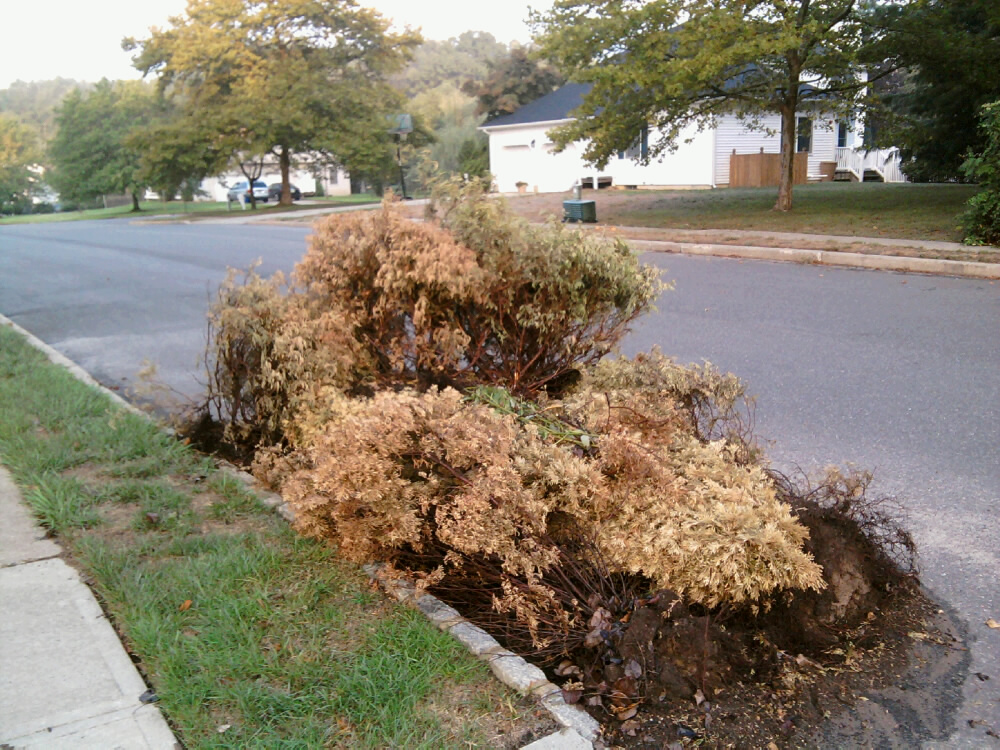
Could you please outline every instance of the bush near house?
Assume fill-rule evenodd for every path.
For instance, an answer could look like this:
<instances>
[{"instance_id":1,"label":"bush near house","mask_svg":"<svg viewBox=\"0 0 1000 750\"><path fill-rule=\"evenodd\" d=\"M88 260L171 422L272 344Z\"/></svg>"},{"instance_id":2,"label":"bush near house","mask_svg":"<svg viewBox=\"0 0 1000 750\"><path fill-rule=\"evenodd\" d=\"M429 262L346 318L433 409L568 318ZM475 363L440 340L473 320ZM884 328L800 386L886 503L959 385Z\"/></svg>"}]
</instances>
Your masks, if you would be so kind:
<instances>
[{"instance_id":1,"label":"bush near house","mask_svg":"<svg viewBox=\"0 0 1000 750\"><path fill-rule=\"evenodd\" d=\"M981 154L970 154L962 166L962 171L966 177L980 186L980 192L969 200L967 212L962 217L966 235L966 244L980 245L985 244L1000 245L1000 100L983 106L980 127L985 136L985 147Z\"/></svg>"},{"instance_id":2,"label":"bush near house","mask_svg":"<svg viewBox=\"0 0 1000 750\"><path fill-rule=\"evenodd\" d=\"M578 667L559 666L570 692L587 689L610 714L625 719L646 689L684 698L774 666L774 638L827 647L829 634L861 621L912 568L912 542L867 497L867 475L832 473L814 490L802 489L769 469L749 430L752 405L740 380L705 367L682 367L656 351L630 359L604 358L665 286L619 241L558 226L530 227L477 185L446 184L439 189L429 223L408 222L388 203L376 214L332 217L321 223L292 279L230 278L213 309L209 408L232 440L255 445L255 473L280 489L295 509L302 533L334 542L349 560L381 559L401 569L499 634L510 646L530 650L551 666L568 656ZM638 650L627 634L637 622L670 631ZM743 612L759 636L738 635L719 624Z\"/></svg>"}]
</instances>

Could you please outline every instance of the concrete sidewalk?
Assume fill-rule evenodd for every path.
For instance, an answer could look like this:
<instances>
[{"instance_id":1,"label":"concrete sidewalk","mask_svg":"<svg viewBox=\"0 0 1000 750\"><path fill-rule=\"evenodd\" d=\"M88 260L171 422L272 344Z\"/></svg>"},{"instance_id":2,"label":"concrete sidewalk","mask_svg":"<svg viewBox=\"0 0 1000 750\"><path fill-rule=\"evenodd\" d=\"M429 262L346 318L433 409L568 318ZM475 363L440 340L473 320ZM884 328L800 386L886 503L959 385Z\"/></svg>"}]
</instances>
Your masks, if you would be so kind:
<instances>
[{"instance_id":1,"label":"concrete sidewalk","mask_svg":"<svg viewBox=\"0 0 1000 750\"><path fill-rule=\"evenodd\" d=\"M180 747L156 705L139 701L147 687L89 589L80 579L78 573L60 558L62 550L34 523L7 471L0 467L0 613L0 747L53 750L88 748L132 750L172 750Z\"/></svg>"}]
</instances>

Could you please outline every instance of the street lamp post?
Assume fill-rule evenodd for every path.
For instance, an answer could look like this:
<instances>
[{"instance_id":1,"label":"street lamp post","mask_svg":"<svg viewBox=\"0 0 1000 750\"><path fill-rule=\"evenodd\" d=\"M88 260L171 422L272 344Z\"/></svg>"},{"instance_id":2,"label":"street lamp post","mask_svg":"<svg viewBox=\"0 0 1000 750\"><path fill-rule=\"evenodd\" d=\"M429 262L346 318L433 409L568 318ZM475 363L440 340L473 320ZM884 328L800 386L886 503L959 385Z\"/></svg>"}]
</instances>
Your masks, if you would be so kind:
<instances>
[{"instance_id":1,"label":"street lamp post","mask_svg":"<svg viewBox=\"0 0 1000 750\"><path fill-rule=\"evenodd\" d=\"M388 115L388 118L390 123L389 132L395 136L396 144L396 153L403 200L407 199L405 181L405 177L402 159L401 150L402 143L404 143L408 134L413 131L412 119L411 115L407 114Z\"/></svg>"}]
</instances>

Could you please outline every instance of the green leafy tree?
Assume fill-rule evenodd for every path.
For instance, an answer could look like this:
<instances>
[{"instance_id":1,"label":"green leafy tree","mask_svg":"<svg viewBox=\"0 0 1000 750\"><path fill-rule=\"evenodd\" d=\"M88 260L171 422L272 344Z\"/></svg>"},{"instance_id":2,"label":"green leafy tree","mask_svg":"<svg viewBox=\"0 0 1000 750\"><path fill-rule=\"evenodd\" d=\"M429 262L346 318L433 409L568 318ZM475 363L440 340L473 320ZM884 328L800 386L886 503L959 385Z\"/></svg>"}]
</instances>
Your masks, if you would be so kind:
<instances>
[{"instance_id":1,"label":"green leafy tree","mask_svg":"<svg viewBox=\"0 0 1000 750\"><path fill-rule=\"evenodd\" d=\"M489 73L489 64L508 55L507 45L497 41L491 33L480 31L466 31L460 35L444 41L428 40L415 49L412 60L403 71L391 77L391 81L407 98L414 97L448 83L458 87L470 80L480 84Z\"/></svg>"},{"instance_id":2,"label":"green leafy tree","mask_svg":"<svg viewBox=\"0 0 1000 750\"><path fill-rule=\"evenodd\" d=\"M186 15L171 18L171 28L153 31L149 40L125 39L124 48L137 51L133 64L146 74L155 74L166 96L175 98L184 115L171 126L174 141L202 154L199 158L220 168L223 158L239 164L255 164L271 153L279 160L283 188L281 203L290 204L289 172L295 156L310 153L362 171L385 157L390 145L383 115L400 110L400 95L385 83L385 77L403 67L420 38L415 32L390 33L389 23L374 11L345 0L190 0Z\"/></svg>"},{"instance_id":3,"label":"green leafy tree","mask_svg":"<svg viewBox=\"0 0 1000 750\"><path fill-rule=\"evenodd\" d=\"M30 124L37 132L42 144L47 143L55 133L55 118L58 107L68 93L75 90L87 91L93 88L92 84L64 78L58 78L49 80L27 82L19 80L14 82L6 89L0 90L0 112L15 116L23 122Z\"/></svg>"},{"instance_id":4,"label":"green leafy tree","mask_svg":"<svg viewBox=\"0 0 1000 750\"><path fill-rule=\"evenodd\" d=\"M880 7L884 25L892 31L889 42L907 73L898 86L885 92L881 102L890 110L877 136L880 143L901 146L907 176L918 181L944 181L963 177L960 168L968 150L981 151L985 145L985 132L978 125L982 107L1000 96L1000 4L994 0L920 0L913 5L902 8L895 6Z\"/></svg>"},{"instance_id":5,"label":"green leafy tree","mask_svg":"<svg viewBox=\"0 0 1000 750\"><path fill-rule=\"evenodd\" d=\"M651 140L643 164L677 148L681 131L688 126L708 126L719 115L734 113L755 126L764 113L777 112L781 115L782 165L776 210L790 210L797 113L802 111L853 112L858 105L865 85L858 75L858 65L881 40L870 24L871 14L855 0L653 0L649 2L574 0L557 0L549 12L532 15L536 44L574 81L594 84L573 123L554 130L553 139L560 147L577 140L586 140L585 158L599 166L632 145L643 128L655 127L661 135ZM890 61L881 69L869 69L870 79L890 68Z\"/></svg>"},{"instance_id":6,"label":"green leafy tree","mask_svg":"<svg viewBox=\"0 0 1000 750\"><path fill-rule=\"evenodd\" d=\"M981 111L981 124L980 129L984 144L980 152L968 155L962 166L962 171L970 180L979 184L981 191L969 201L969 208L963 216L967 243L1000 245L1000 100L984 105Z\"/></svg>"},{"instance_id":7,"label":"green leafy tree","mask_svg":"<svg viewBox=\"0 0 1000 750\"><path fill-rule=\"evenodd\" d=\"M485 115L487 120L512 112L524 105L550 93L566 82L564 77L550 64L535 58L525 47L513 47L507 56L490 65L489 73L481 84L467 83L464 90L478 98L478 112Z\"/></svg>"},{"instance_id":8,"label":"green leafy tree","mask_svg":"<svg viewBox=\"0 0 1000 750\"><path fill-rule=\"evenodd\" d=\"M38 146L36 133L28 126L11 116L0 113L0 213L19 212L30 203L32 191L37 183L37 174L33 169L41 157L41 152Z\"/></svg>"},{"instance_id":9,"label":"green leafy tree","mask_svg":"<svg viewBox=\"0 0 1000 750\"><path fill-rule=\"evenodd\" d=\"M127 193L132 197L132 211L140 211L139 199L146 187L142 174L142 154L130 142L131 135L147 126L154 115L156 104L155 92L140 81L110 81L103 79L89 94L74 90L64 99L56 118L58 130L48 149L54 170L48 180L64 200L85 201L102 195Z\"/></svg>"}]
</instances>

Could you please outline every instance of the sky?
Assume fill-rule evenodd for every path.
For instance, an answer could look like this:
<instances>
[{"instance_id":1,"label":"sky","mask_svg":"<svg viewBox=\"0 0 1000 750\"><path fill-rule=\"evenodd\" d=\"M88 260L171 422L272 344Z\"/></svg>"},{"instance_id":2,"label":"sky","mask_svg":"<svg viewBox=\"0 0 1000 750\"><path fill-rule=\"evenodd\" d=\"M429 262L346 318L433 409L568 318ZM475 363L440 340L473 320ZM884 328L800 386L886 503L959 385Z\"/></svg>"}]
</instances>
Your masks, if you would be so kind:
<instances>
[{"instance_id":1,"label":"sky","mask_svg":"<svg viewBox=\"0 0 1000 750\"><path fill-rule=\"evenodd\" d=\"M0 90L17 80L43 80L59 77L88 81L140 77L131 66L130 54L120 49L123 37L146 38L151 26L167 27L170 16L183 13L187 0L2 0L0 19ZM501 42L526 42L531 38L525 22L530 8L545 10L553 0L433 0L357 0L360 5L374 8L400 26L420 27L427 39L446 39L467 30L483 30L492 33Z\"/></svg>"}]
</instances>

